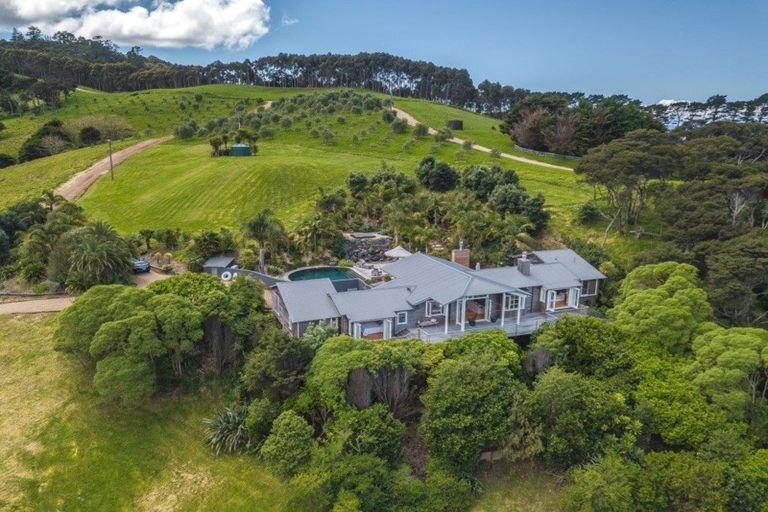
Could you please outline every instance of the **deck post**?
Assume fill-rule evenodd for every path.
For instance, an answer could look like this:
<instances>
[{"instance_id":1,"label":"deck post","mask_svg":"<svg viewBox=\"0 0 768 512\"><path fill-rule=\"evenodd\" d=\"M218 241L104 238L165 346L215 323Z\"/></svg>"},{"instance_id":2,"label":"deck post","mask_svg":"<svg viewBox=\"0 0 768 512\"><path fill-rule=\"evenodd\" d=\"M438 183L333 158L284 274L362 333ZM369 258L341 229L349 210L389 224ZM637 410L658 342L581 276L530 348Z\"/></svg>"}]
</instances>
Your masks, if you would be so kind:
<instances>
[{"instance_id":1,"label":"deck post","mask_svg":"<svg viewBox=\"0 0 768 512\"><path fill-rule=\"evenodd\" d=\"M466 299L465 296L462 300L461 322L461 332L465 332L466 312Z\"/></svg>"},{"instance_id":2,"label":"deck post","mask_svg":"<svg viewBox=\"0 0 768 512\"><path fill-rule=\"evenodd\" d=\"M444 310L445 316L444 329L444 333L447 337L448 332L449 324L450 302L445 305L445 312Z\"/></svg>"},{"instance_id":3,"label":"deck post","mask_svg":"<svg viewBox=\"0 0 768 512\"><path fill-rule=\"evenodd\" d=\"M501 327L504 327L505 321L506 298L506 294L502 294L501 309Z\"/></svg>"}]
</instances>

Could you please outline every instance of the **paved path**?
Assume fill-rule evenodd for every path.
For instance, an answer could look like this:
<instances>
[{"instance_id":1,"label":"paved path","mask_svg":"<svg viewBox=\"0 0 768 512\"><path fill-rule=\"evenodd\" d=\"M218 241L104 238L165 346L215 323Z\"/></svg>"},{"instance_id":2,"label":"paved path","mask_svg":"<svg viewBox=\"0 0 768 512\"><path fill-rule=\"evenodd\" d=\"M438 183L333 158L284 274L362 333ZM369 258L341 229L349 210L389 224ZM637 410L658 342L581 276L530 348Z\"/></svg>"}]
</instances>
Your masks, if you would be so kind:
<instances>
[{"instance_id":1,"label":"paved path","mask_svg":"<svg viewBox=\"0 0 768 512\"><path fill-rule=\"evenodd\" d=\"M0 304L0 315L7 314L27 314L57 312L62 310L70 306L76 297L61 297L30 300ZM156 281L166 279L172 275L152 271L147 273L137 274L132 277L138 287L143 288Z\"/></svg>"},{"instance_id":2,"label":"paved path","mask_svg":"<svg viewBox=\"0 0 768 512\"><path fill-rule=\"evenodd\" d=\"M62 310L69 306L74 301L74 297L58 297L56 298L40 299L30 300L0 304L0 315L5 314L23 314L38 313L57 312Z\"/></svg>"},{"instance_id":3,"label":"paved path","mask_svg":"<svg viewBox=\"0 0 768 512\"><path fill-rule=\"evenodd\" d=\"M68 181L56 188L55 193L62 196L69 201L74 201L84 194L87 189L101 176L109 172L110 167L109 160L108 156L100 160L85 170L78 173L71 177ZM159 138L150 139L143 141L118 151L114 152L112 158L114 166L118 165L131 156L144 150L171 139L171 135Z\"/></svg>"},{"instance_id":4,"label":"paved path","mask_svg":"<svg viewBox=\"0 0 768 512\"><path fill-rule=\"evenodd\" d=\"M501 153L500 156L504 158L538 166L569 171L573 171L573 169L569 167L557 165L505 153ZM414 126L419 122L410 114L400 109L393 107L393 111L410 126ZM491 153L492 149L476 144L472 144L472 149L487 153ZM466 141L457 137L453 137L448 141L457 144L461 145ZM431 127L428 128L429 134L435 135L438 131Z\"/></svg>"}]
</instances>

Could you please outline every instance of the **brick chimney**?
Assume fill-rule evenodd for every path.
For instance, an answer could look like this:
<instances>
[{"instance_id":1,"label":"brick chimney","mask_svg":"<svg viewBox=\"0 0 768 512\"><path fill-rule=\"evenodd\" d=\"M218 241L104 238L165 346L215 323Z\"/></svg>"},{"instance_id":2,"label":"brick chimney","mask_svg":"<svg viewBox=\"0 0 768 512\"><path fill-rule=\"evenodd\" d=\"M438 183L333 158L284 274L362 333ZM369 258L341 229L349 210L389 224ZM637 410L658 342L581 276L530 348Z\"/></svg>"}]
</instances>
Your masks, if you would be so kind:
<instances>
[{"instance_id":1,"label":"brick chimney","mask_svg":"<svg viewBox=\"0 0 768 512\"><path fill-rule=\"evenodd\" d=\"M530 275L530 270L531 262L528 258L527 252L524 251L520 257L516 261L516 267L520 273L527 276Z\"/></svg>"},{"instance_id":2,"label":"brick chimney","mask_svg":"<svg viewBox=\"0 0 768 512\"><path fill-rule=\"evenodd\" d=\"M459 248L451 250L451 261L458 264L462 265L466 267L470 267L470 250L464 248L463 241L461 239Z\"/></svg>"}]
</instances>

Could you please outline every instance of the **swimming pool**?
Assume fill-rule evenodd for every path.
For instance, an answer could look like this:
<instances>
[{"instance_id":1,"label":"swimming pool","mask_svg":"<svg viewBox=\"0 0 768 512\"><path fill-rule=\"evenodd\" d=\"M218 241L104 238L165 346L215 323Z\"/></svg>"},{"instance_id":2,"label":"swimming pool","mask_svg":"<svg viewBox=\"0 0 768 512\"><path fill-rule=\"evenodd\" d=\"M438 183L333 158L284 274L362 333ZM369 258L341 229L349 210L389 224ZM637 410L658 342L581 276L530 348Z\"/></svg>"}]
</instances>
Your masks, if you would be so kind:
<instances>
[{"instance_id":1,"label":"swimming pool","mask_svg":"<svg viewBox=\"0 0 768 512\"><path fill-rule=\"evenodd\" d=\"M357 279L358 277L354 272L347 268L339 267L315 267L296 270L289 273L286 277L291 281L309 280L316 279L327 278L333 281L338 281L350 279Z\"/></svg>"}]
</instances>

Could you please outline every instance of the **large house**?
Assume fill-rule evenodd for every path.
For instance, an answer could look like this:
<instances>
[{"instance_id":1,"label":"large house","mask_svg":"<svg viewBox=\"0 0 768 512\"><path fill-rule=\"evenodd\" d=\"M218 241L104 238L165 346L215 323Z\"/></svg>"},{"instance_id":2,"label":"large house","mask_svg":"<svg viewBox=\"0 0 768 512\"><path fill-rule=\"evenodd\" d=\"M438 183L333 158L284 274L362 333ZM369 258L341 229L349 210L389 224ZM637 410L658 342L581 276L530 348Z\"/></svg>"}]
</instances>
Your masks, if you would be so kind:
<instances>
[{"instance_id":1,"label":"large house","mask_svg":"<svg viewBox=\"0 0 768 512\"><path fill-rule=\"evenodd\" d=\"M514 266L482 269L468 268L469 257L468 250L453 250L451 261L419 253L411 255L385 266L384 270L390 279L374 286L352 291L338 291L329 278L277 283L272 289L273 308L282 325L295 336L301 336L310 325L317 323L333 324L341 332L357 338L386 339L397 337L419 337L427 341L439 340L460 335L465 332L491 328L502 328L512 336L532 333L544 322L552 321L565 312L583 313L588 302L597 296L599 283L605 276L571 249L539 251L517 257Z\"/></svg>"}]
</instances>

